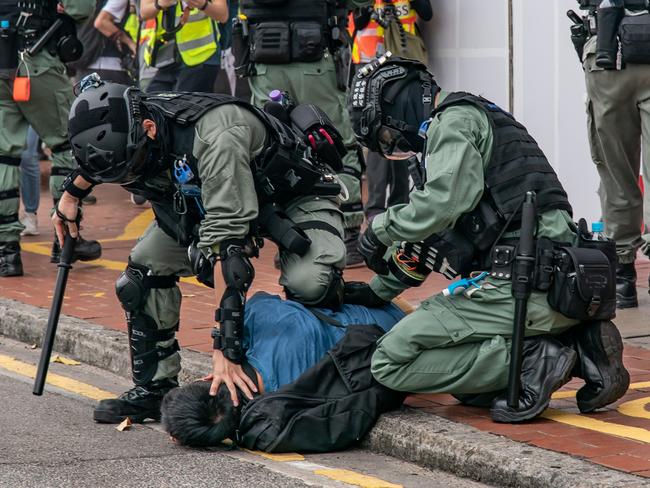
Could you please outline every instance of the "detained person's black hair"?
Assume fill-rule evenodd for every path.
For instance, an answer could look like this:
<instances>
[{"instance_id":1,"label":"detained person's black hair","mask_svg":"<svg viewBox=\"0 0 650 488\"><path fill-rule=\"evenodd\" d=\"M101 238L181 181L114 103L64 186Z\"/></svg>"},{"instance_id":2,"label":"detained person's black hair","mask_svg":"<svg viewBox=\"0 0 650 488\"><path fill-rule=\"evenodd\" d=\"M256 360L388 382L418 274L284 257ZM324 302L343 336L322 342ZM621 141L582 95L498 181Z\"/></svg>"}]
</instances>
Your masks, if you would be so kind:
<instances>
[{"instance_id":1,"label":"detained person's black hair","mask_svg":"<svg viewBox=\"0 0 650 488\"><path fill-rule=\"evenodd\" d=\"M217 446L226 438L234 439L239 422L240 407L235 407L232 402L229 391L225 384L220 385L216 396L209 396L211 382L203 381L198 381L179 388L172 389L164 398L161 407L162 417L161 421L164 428L180 445L196 447L204 447Z\"/></svg>"}]
</instances>

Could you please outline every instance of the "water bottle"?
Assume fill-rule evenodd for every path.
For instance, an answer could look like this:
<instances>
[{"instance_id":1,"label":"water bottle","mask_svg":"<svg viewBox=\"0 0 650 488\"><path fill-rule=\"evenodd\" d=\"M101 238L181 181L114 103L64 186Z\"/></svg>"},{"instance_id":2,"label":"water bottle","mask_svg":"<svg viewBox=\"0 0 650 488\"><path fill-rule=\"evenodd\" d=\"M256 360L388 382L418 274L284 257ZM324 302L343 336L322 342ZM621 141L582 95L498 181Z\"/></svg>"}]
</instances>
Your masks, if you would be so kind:
<instances>
[{"instance_id":1,"label":"water bottle","mask_svg":"<svg viewBox=\"0 0 650 488\"><path fill-rule=\"evenodd\" d=\"M591 226L592 236L592 240L602 240L600 241L607 240L607 239L604 233L604 224L601 220L596 222L592 222Z\"/></svg>"}]
</instances>

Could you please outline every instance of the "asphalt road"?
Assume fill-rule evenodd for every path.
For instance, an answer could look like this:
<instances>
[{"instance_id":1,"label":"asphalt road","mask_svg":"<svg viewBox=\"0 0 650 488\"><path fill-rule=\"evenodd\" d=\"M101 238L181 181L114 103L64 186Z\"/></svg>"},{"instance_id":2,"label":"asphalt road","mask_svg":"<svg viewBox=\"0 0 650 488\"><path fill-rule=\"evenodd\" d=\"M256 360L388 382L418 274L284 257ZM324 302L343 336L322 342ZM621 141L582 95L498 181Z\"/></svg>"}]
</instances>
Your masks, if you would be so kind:
<instances>
[{"instance_id":1,"label":"asphalt road","mask_svg":"<svg viewBox=\"0 0 650 488\"><path fill-rule=\"evenodd\" d=\"M477 488L487 486L444 473L425 470L415 465L360 450L322 455L295 456L272 460L259 454L232 449L196 450L175 446L157 424L136 425L122 433L109 425L95 424L92 420L92 407L95 402L79 391L48 386L42 398L31 394L33 380L29 376L29 366L37 363L39 351L0 336L0 487L27 487L249 487L358 486L370 488L393 488L401 486L419 488ZM120 392L129 386L124 379L86 365L72 366L52 364L51 373L111 392Z\"/></svg>"}]
</instances>

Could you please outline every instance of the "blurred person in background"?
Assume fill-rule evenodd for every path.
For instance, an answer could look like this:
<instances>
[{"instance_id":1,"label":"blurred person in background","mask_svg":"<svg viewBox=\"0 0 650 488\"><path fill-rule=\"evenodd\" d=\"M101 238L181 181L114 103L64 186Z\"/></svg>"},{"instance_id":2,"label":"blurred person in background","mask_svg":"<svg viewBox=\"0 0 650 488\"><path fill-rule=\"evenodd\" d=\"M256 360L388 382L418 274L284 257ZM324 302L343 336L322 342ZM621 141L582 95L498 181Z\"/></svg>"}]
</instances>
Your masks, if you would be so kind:
<instances>
[{"instance_id":1,"label":"blurred person in background","mask_svg":"<svg viewBox=\"0 0 650 488\"><path fill-rule=\"evenodd\" d=\"M400 29L413 36L419 36L416 20L430 21L433 16L430 0L377 0L373 6L354 9L351 29L353 38L352 59L356 69L386 52L385 36L391 23L398 23ZM368 199L364 208L365 217L370 222L376 215L384 212L387 207L408 202L409 182L408 161L390 161L373 151L369 151L366 160L366 179L368 186ZM426 64L427 59L418 59Z\"/></svg>"}]
</instances>

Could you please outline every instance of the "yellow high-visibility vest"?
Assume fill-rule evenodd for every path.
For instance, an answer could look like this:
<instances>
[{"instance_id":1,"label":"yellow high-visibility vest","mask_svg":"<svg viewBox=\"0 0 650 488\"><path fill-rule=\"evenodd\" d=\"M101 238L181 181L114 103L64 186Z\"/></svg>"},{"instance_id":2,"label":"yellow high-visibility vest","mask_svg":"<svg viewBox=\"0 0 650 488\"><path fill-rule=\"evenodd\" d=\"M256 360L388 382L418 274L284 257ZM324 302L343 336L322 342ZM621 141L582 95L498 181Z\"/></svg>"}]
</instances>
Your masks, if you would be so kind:
<instances>
[{"instance_id":1,"label":"yellow high-visibility vest","mask_svg":"<svg viewBox=\"0 0 650 488\"><path fill-rule=\"evenodd\" d=\"M137 41L138 30L140 21L139 22L138 16L134 13L129 13L123 28L126 33L130 36L133 41Z\"/></svg>"},{"instance_id":2,"label":"yellow high-visibility vest","mask_svg":"<svg viewBox=\"0 0 650 488\"><path fill-rule=\"evenodd\" d=\"M175 35L174 39L183 62L189 66L195 66L204 62L216 53L218 48L219 32L216 22L199 9L191 9L187 21ZM144 62L151 67L152 55L157 43L169 43L164 38L165 30L163 26L163 11L157 14L156 19L145 22L141 32L141 44L144 44ZM181 2L177 2L175 12L176 22L179 23L183 14Z\"/></svg>"}]
</instances>

